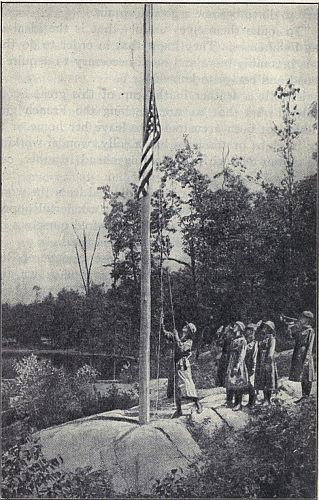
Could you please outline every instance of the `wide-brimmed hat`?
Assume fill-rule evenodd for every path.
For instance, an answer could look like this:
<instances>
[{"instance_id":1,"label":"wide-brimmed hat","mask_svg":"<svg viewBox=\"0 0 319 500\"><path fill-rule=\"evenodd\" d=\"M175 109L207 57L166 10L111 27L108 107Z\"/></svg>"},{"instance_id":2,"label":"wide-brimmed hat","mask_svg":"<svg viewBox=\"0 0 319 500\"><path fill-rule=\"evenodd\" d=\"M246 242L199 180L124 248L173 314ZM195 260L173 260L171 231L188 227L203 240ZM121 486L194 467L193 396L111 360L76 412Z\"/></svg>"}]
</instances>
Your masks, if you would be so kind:
<instances>
[{"instance_id":1,"label":"wide-brimmed hat","mask_svg":"<svg viewBox=\"0 0 319 500\"><path fill-rule=\"evenodd\" d=\"M195 334L197 330L196 326L192 323L188 323L187 321L186 325L187 325L189 329L192 334Z\"/></svg>"},{"instance_id":2,"label":"wide-brimmed hat","mask_svg":"<svg viewBox=\"0 0 319 500\"><path fill-rule=\"evenodd\" d=\"M249 323L246 328L246 329L250 329L255 331L258 327L257 324L251 323Z\"/></svg>"},{"instance_id":3,"label":"wide-brimmed hat","mask_svg":"<svg viewBox=\"0 0 319 500\"><path fill-rule=\"evenodd\" d=\"M313 313L310 311L303 311L302 314L302 316L307 317L305 318L313 319L314 317Z\"/></svg>"},{"instance_id":4,"label":"wide-brimmed hat","mask_svg":"<svg viewBox=\"0 0 319 500\"><path fill-rule=\"evenodd\" d=\"M239 321L237 321L236 320L235 325L238 325L241 331L243 332L245 330L245 326L243 322Z\"/></svg>"},{"instance_id":5,"label":"wide-brimmed hat","mask_svg":"<svg viewBox=\"0 0 319 500\"><path fill-rule=\"evenodd\" d=\"M267 321L263 324L269 326L272 331L275 331L275 324L271 321Z\"/></svg>"}]
</instances>

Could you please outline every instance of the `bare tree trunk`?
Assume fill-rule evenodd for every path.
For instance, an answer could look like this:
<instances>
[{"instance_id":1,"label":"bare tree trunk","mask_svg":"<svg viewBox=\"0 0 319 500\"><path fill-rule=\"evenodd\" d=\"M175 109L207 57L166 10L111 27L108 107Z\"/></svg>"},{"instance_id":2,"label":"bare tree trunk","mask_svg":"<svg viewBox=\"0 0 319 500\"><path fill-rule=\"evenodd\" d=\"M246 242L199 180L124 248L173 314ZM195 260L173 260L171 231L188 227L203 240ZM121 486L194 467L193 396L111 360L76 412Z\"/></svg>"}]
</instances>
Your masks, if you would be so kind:
<instances>
[{"instance_id":1,"label":"bare tree trunk","mask_svg":"<svg viewBox=\"0 0 319 500\"><path fill-rule=\"evenodd\" d=\"M89 295L91 286L91 274L92 266L97 246L100 230L100 228L97 232L95 239L94 247L92 252L91 259L88 258L87 241L85 230L83 230L83 242L80 238L77 233L74 225L72 224L73 229L78 242L82 251L84 260L84 270L82 265L77 245L75 247L78 265L83 285L86 295Z\"/></svg>"}]
</instances>

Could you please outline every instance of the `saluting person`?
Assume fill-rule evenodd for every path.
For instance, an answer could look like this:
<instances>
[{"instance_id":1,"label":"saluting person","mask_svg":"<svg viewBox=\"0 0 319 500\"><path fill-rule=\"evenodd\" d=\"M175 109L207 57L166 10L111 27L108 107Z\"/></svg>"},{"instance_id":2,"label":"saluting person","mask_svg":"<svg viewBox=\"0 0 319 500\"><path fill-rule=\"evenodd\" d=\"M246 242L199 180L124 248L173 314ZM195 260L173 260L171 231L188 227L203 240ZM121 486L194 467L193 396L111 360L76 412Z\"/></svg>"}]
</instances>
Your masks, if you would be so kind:
<instances>
[{"instance_id":1,"label":"saluting person","mask_svg":"<svg viewBox=\"0 0 319 500\"><path fill-rule=\"evenodd\" d=\"M258 325L251 323L247 325L245 334L247 342L247 348L245 360L246 365L248 373L249 381L248 394L249 392L249 399L248 406L250 407L254 406L256 400L255 377L257 361L258 349L258 343L255 337L255 333Z\"/></svg>"},{"instance_id":2,"label":"saluting person","mask_svg":"<svg viewBox=\"0 0 319 500\"><path fill-rule=\"evenodd\" d=\"M312 384L315 378L315 373L314 369L313 356L312 354L315 334L312 325L314 316L312 312L308 311L304 311L299 318L295 325L290 328L291 336L295 336L295 345L292 358L290 371L289 380L294 381L301 382L302 396L299 400L295 401L297 403L310 395Z\"/></svg>"},{"instance_id":3,"label":"saluting person","mask_svg":"<svg viewBox=\"0 0 319 500\"><path fill-rule=\"evenodd\" d=\"M217 374L217 387L225 387L225 379L227 368L229 362L230 352L231 343L234 337L233 329L230 323L227 327L221 327L216 333L220 335L219 338L218 343L222 343L222 349L221 356L219 360Z\"/></svg>"},{"instance_id":4,"label":"saluting person","mask_svg":"<svg viewBox=\"0 0 319 500\"><path fill-rule=\"evenodd\" d=\"M226 373L225 383L227 398L227 406L233 406L233 398L235 398L235 406L233 407L233 411L241 410L242 406L242 399L243 393L247 391L249 385L247 367L246 369L245 359L247 347L247 342L244 335L245 326L242 322L238 321L235 324L233 329L234 337L231 343L229 360Z\"/></svg>"}]
</instances>

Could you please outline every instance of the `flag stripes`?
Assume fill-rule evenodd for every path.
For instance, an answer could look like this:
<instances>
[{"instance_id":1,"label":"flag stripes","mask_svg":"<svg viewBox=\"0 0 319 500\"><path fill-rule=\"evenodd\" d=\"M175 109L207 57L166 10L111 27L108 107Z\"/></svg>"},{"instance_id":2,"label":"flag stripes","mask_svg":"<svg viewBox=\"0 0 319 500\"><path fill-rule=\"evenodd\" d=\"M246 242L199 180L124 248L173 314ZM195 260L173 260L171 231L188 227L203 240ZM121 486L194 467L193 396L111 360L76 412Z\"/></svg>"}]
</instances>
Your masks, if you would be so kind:
<instances>
[{"instance_id":1,"label":"flag stripes","mask_svg":"<svg viewBox=\"0 0 319 500\"><path fill-rule=\"evenodd\" d=\"M158 112L156 105L154 89L154 82L152 78L149 107L144 133L141 163L139 173L139 182L137 194L138 198L146 195L148 191L149 180L153 170L153 148L159 139L161 134L161 130Z\"/></svg>"}]
</instances>

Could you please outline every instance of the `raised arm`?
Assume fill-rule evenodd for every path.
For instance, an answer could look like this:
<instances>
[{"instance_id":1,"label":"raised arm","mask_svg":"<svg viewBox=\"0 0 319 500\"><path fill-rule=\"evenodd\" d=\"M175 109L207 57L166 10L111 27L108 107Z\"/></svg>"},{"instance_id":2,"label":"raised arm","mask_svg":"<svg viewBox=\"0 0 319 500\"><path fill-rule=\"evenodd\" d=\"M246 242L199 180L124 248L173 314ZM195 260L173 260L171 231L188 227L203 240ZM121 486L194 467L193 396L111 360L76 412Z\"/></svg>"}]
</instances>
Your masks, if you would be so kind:
<instances>
[{"instance_id":1,"label":"raised arm","mask_svg":"<svg viewBox=\"0 0 319 500\"><path fill-rule=\"evenodd\" d=\"M258 349L258 342L256 341L253 349L252 358L253 363L252 364L252 372L254 375L256 368L257 363Z\"/></svg>"},{"instance_id":2,"label":"raised arm","mask_svg":"<svg viewBox=\"0 0 319 500\"><path fill-rule=\"evenodd\" d=\"M235 368L238 370L240 365L244 362L245 356L246 356L247 344L246 340L243 337L241 344L241 348L240 350L237 364Z\"/></svg>"},{"instance_id":3,"label":"raised arm","mask_svg":"<svg viewBox=\"0 0 319 500\"><path fill-rule=\"evenodd\" d=\"M275 353L276 342L276 338L273 336L272 336L270 341L269 352L267 357L269 361L272 361L274 357Z\"/></svg>"}]
</instances>

